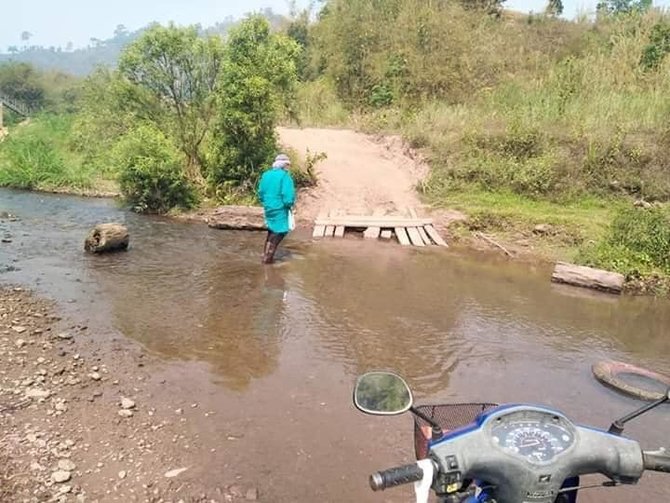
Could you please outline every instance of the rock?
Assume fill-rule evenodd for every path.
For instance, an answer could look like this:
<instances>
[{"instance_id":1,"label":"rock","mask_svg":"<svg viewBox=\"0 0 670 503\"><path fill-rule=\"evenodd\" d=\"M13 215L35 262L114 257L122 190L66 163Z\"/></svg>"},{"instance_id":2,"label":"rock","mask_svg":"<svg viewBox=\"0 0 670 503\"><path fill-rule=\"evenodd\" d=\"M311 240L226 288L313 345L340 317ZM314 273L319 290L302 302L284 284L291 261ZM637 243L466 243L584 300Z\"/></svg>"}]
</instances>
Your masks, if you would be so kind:
<instances>
[{"instance_id":1,"label":"rock","mask_svg":"<svg viewBox=\"0 0 670 503\"><path fill-rule=\"evenodd\" d=\"M136 405L134 401L128 398L123 397L121 400L121 405L122 409L131 409L135 408L135 404Z\"/></svg>"},{"instance_id":2,"label":"rock","mask_svg":"<svg viewBox=\"0 0 670 503\"><path fill-rule=\"evenodd\" d=\"M51 480L56 483L61 483L69 481L71 478L71 474L69 471L59 470L54 472L53 472L51 476Z\"/></svg>"},{"instance_id":3,"label":"rock","mask_svg":"<svg viewBox=\"0 0 670 503\"><path fill-rule=\"evenodd\" d=\"M127 475L127 472L122 470L123 471L119 471L118 475L119 479L125 479Z\"/></svg>"},{"instance_id":4,"label":"rock","mask_svg":"<svg viewBox=\"0 0 670 503\"><path fill-rule=\"evenodd\" d=\"M30 466L30 469L33 471L43 471L44 469L44 467L38 463L36 462L32 462Z\"/></svg>"},{"instance_id":5,"label":"rock","mask_svg":"<svg viewBox=\"0 0 670 503\"><path fill-rule=\"evenodd\" d=\"M60 401L56 403L54 407L56 411L65 412L67 411L67 406L64 401Z\"/></svg>"},{"instance_id":6,"label":"rock","mask_svg":"<svg viewBox=\"0 0 670 503\"><path fill-rule=\"evenodd\" d=\"M185 467L186 468L181 468L170 470L163 475L167 478L172 478L176 477L187 470L189 469Z\"/></svg>"},{"instance_id":7,"label":"rock","mask_svg":"<svg viewBox=\"0 0 670 503\"><path fill-rule=\"evenodd\" d=\"M549 234L552 230L552 226L548 224L537 224L533 229L533 233L540 235L544 235Z\"/></svg>"},{"instance_id":8,"label":"rock","mask_svg":"<svg viewBox=\"0 0 670 503\"><path fill-rule=\"evenodd\" d=\"M122 409L118 411L118 415L124 417L128 418L133 416L133 412L132 410Z\"/></svg>"},{"instance_id":9,"label":"rock","mask_svg":"<svg viewBox=\"0 0 670 503\"><path fill-rule=\"evenodd\" d=\"M57 334L57 337L64 340L71 339L73 338L72 334L64 332Z\"/></svg>"},{"instance_id":10,"label":"rock","mask_svg":"<svg viewBox=\"0 0 670 503\"><path fill-rule=\"evenodd\" d=\"M258 499L258 492L256 488L251 488L246 491L245 498L247 500L254 501Z\"/></svg>"},{"instance_id":11,"label":"rock","mask_svg":"<svg viewBox=\"0 0 670 503\"><path fill-rule=\"evenodd\" d=\"M30 388L32 389L27 389L25 393L27 397L32 398L47 398L51 395L51 391L45 390L34 388Z\"/></svg>"},{"instance_id":12,"label":"rock","mask_svg":"<svg viewBox=\"0 0 670 503\"><path fill-rule=\"evenodd\" d=\"M259 207L235 206L223 206L215 210L207 219L207 223L209 227L220 229L249 230L262 231L267 229L264 217L263 208Z\"/></svg>"},{"instance_id":13,"label":"rock","mask_svg":"<svg viewBox=\"0 0 670 503\"><path fill-rule=\"evenodd\" d=\"M68 485L63 485L59 490L59 494L66 494L71 492L72 491L72 487Z\"/></svg>"},{"instance_id":14,"label":"rock","mask_svg":"<svg viewBox=\"0 0 670 503\"><path fill-rule=\"evenodd\" d=\"M638 200L637 200L633 203L635 207L640 207L645 209L649 209L653 207L654 206L650 203L646 201L640 199Z\"/></svg>"},{"instance_id":15,"label":"rock","mask_svg":"<svg viewBox=\"0 0 670 503\"><path fill-rule=\"evenodd\" d=\"M19 348L20 348L24 347L27 344L25 340L23 339L18 339L15 341L15 345Z\"/></svg>"},{"instance_id":16,"label":"rock","mask_svg":"<svg viewBox=\"0 0 670 503\"><path fill-rule=\"evenodd\" d=\"M175 410L175 412L178 416L179 415L183 414L183 409L179 408Z\"/></svg>"},{"instance_id":17,"label":"rock","mask_svg":"<svg viewBox=\"0 0 670 503\"><path fill-rule=\"evenodd\" d=\"M101 375L97 372L93 372L87 376L91 377L90 378L96 381L102 380L101 379Z\"/></svg>"},{"instance_id":18,"label":"rock","mask_svg":"<svg viewBox=\"0 0 670 503\"><path fill-rule=\"evenodd\" d=\"M71 472L75 470L76 466L75 463L68 459L62 459L58 461L58 466L59 470Z\"/></svg>"},{"instance_id":19,"label":"rock","mask_svg":"<svg viewBox=\"0 0 670 503\"><path fill-rule=\"evenodd\" d=\"M26 327L22 326L12 326L12 329L16 332L20 334L26 331L27 329Z\"/></svg>"}]
</instances>

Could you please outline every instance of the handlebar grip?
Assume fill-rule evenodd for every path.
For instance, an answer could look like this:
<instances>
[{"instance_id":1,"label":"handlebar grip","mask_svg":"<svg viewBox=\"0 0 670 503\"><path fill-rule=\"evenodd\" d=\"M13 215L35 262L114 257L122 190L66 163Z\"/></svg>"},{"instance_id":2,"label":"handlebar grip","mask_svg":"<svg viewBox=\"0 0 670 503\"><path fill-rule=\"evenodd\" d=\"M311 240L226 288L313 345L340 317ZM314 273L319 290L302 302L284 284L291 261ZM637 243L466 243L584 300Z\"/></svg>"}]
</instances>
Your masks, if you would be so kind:
<instances>
[{"instance_id":1,"label":"handlebar grip","mask_svg":"<svg viewBox=\"0 0 670 503\"><path fill-rule=\"evenodd\" d=\"M660 472L670 473L670 455L661 450L652 452L648 451L643 451L643 461L645 470L648 470Z\"/></svg>"},{"instance_id":2,"label":"handlebar grip","mask_svg":"<svg viewBox=\"0 0 670 503\"><path fill-rule=\"evenodd\" d=\"M397 486L418 481L420 481L423 477L423 471L416 463L393 468L374 473L370 477L370 485L373 491L378 491Z\"/></svg>"}]
</instances>

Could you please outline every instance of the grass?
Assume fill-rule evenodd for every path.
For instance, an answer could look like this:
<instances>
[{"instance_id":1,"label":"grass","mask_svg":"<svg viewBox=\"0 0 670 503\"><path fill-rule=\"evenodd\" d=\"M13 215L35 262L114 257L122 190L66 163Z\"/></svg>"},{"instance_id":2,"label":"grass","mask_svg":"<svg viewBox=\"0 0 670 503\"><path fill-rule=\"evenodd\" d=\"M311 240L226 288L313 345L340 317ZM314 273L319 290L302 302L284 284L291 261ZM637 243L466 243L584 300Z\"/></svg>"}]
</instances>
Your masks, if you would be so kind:
<instances>
[{"instance_id":1,"label":"grass","mask_svg":"<svg viewBox=\"0 0 670 503\"><path fill-rule=\"evenodd\" d=\"M483 231L507 243L529 245L533 247L533 253L547 259L572 260L579 256L581 247L591 242L596 242L603 238L606 229L614 214L625 203L614 199L609 200L594 198L578 199L559 203L534 199L521 195L508 192L494 192L486 191L470 186L447 194L431 195L429 191L425 196L426 200L434 206L455 209L468 215L468 220L453 229L457 238L469 237L474 231ZM543 226L542 232L537 232L536 226Z\"/></svg>"},{"instance_id":2,"label":"grass","mask_svg":"<svg viewBox=\"0 0 670 503\"><path fill-rule=\"evenodd\" d=\"M73 118L69 115L42 115L20 124L11 129L9 135L0 145L0 186L25 189L70 191L82 193L99 191L103 192L114 191L113 183L106 177L101 177L93 168L85 166L80 156L72 151L68 146Z\"/></svg>"}]
</instances>

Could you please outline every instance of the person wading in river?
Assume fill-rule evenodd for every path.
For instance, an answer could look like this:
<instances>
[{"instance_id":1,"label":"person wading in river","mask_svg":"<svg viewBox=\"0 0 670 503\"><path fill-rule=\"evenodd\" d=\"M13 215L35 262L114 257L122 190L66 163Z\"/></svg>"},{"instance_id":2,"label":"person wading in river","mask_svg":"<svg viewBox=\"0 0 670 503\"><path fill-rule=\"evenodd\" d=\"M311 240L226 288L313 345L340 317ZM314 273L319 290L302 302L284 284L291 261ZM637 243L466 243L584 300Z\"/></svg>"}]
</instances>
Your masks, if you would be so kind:
<instances>
[{"instance_id":1,"label":"person wading in river","mask_svg":"<svg viewBox=\"0 0 670 503\"><path fill-rule=\"evenodd\" d=\"M271 169L266 170L261 177L258 188L258 194L264 209L265 219L268 229L263 256L263 263L268 264L273 263L275 253L278 246L291 229L289 221L291 211L295 203L295 188L293 179L288 170L290 159L284 154L279 154L275 159Z\"/></svg>"}]
</instances>

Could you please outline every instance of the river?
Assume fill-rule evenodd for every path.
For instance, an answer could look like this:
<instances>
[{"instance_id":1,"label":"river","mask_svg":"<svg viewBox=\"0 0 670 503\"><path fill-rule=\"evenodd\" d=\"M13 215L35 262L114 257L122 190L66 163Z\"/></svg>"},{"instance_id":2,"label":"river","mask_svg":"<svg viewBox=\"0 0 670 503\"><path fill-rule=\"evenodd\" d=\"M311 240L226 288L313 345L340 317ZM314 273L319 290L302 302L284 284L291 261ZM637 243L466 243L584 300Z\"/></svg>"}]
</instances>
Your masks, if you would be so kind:
<instances>
[{"instance_id":1,"label":"river","mask_svg":"<svg viewBox=\"0 0 670 503\"><path fill-rule=\"evenodd\" d=\"M220 420L198 424L199 435L220 448L206 457L197 473L205 484L216 479L218 470L254 471L262 494L274 494L273 501L407 501L407 490L374 494L367 488L367 475L376 469L406 463L413 457L411 417L378 418L363 416L351 406L351 390L357 374L373 369L394 369L408 379L419 403L478 401L543 403L560 409L576 421L603 427L640 404L599 385L591 376L590 365L600 359L616 359L670 373L670 302L648 297L615 297L550 284L548 267L513 263L498 257L453 251L404 249L393 244L352 239L312 242L308 232L297 232L286 240L285 257L274 267L260 266L262 234L212 230L205 225L137 215L119 208L114 201L0 190L0 209L19 216L19 221L0 220L0 237L7 235L12 242L0 244L0 282L24 284L55 300L68 315L85 320L95 337L119 337L134 341L165 363L159 372L179 377L179 385L170 391L176 401L196 399L215 410ZM129 251L104 257L84 254L83 239L93 224L119 220L130 228L131 244ZM585 492L582 501L625 502L633 495L640 499L667 498L669 483L657 475L645 477L639 487ZM626 433L650 448L666 444L670 427L670 410L652 412L629 426ZM232 427L240 436L239 445L227 448Z\"/></svg>"}]
</instances>

